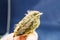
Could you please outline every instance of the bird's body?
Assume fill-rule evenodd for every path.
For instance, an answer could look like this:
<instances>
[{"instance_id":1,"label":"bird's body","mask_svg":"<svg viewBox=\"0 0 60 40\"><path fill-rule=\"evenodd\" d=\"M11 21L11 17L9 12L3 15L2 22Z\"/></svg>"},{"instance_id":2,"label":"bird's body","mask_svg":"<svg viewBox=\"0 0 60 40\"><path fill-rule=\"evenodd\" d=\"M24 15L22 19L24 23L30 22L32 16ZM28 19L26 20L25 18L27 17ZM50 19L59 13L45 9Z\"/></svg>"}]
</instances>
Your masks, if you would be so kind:
<instances>
[{"instance_id":1,"label":"bird's body","mask_svg":"<svg viewBox=\"0 0 60 40\"><path fill-rule=\"evenodd\" d=\"M34 30L35 32L35 30L40 24L40 15L41 15L39 11L28 11L28 15L27 13L26 16L17 24L15 29L14 32L14 38L15 36L24 35L22 36L27 35L33 32Z\"/></svg>"}]
</instances>

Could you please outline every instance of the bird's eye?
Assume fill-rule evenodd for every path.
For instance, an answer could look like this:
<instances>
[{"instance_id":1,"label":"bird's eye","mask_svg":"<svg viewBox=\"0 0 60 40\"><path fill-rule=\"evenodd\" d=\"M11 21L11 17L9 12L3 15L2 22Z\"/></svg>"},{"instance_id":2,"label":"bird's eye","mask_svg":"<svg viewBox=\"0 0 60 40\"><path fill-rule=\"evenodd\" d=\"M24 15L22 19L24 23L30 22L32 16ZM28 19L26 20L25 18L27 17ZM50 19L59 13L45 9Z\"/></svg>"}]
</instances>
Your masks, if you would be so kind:
<instances>
[{"instance_id":1,"label":"bird's eye","mask_svg":"<svg viewBox=\"0 0 60 40\"><path fill-rule=\"evenodd\" d=\"M36 13L32 14L35 16L38 14Z\"/></svg>"}]
</instances>

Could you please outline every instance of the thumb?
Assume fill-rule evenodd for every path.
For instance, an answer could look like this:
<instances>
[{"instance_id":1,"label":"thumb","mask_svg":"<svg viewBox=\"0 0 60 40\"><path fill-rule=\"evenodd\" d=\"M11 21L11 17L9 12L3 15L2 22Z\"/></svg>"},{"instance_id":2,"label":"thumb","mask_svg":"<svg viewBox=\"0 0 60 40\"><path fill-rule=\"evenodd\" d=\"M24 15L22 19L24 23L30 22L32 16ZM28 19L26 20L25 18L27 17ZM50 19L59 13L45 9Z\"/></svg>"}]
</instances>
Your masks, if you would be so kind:
<instances>
[{"instance_id":1,"label":"thumb","mask_svg":"<svg viewBox=\"0 0 60 40\"><path fill-rule=\"evenodd\" d=\"M15 39L13 40L26 40L27 36L17 36L13 38Z\"/></svg>"}]
</instances>

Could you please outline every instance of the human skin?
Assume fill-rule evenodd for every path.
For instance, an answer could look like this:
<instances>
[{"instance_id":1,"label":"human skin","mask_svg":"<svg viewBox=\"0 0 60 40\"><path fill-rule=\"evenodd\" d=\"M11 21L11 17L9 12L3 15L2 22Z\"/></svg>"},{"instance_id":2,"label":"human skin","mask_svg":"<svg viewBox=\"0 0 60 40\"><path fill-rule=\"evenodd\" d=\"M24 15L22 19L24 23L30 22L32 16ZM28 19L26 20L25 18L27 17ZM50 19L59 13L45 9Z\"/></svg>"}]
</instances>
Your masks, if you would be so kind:
<instances>
[{"instance_id":1,"label":"human skin","mask_svg":"<svg viewBox=\"0 0 60 40\"><path fill-rule=\"evenodd\" d=\"M16 36L18 37L14 37L13 40L26 40L27 36Z\"/></svg>"},{"instance_id":2,"label":"human skin","mask_svg":"<svg viewBox=\"0 0 60 40\"><path fill-rule=\"evenodd\" d=\"M34 33L27 35L29 36L17 36L13 38L13 33L10 34L0 39L3 40L38 40L38 36L36 32L32 32Z\"/></svg>"}]
</instances>

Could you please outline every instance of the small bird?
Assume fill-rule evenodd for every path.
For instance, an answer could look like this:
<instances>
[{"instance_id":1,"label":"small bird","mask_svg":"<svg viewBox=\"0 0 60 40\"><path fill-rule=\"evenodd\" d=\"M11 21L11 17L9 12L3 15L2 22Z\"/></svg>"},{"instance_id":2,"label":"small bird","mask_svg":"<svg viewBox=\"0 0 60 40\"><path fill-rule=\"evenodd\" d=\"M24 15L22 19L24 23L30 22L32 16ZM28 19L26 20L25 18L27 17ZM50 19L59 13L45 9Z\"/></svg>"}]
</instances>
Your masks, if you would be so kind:
<instances>
[{"instance_id":1,"label":"small bird","mask_svg":"<svg viewBox=\"0 0 60 40\"><path fill-rule=\"evenodd\" d=\"M27 11L27 14L24 15L26 15L17 25L16 23L16 28L14 30L14 38L16 36L20 36L20 35L24 36L28 35L32 33L39 27L40 23L40 15L44 14L38 11L32 10L31 11Z\"/></svg>"}]
</instances>

